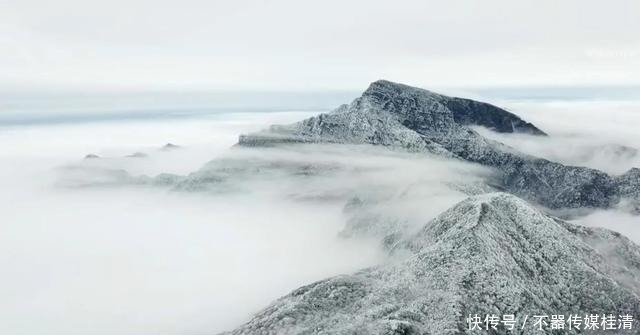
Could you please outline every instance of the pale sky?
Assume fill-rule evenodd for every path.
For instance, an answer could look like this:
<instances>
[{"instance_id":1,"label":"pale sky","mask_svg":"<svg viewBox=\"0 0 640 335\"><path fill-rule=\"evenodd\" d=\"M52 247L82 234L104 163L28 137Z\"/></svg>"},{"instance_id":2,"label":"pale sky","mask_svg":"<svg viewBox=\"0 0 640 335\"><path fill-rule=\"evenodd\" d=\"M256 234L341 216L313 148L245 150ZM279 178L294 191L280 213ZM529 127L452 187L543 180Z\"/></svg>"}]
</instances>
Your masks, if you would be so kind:
<instances>
[{"instance_id":1,"label":"pale sky","mask_svg":"<svg viewBox=\"0 0 640 335\"><path fill-rule=\"evenodd\" d=\"M474 87L544 85L640 85L640 0L550 0L344 1L247 0L225 1L186 0L176 1L142 0L0 0L0 89L142 90L153 89L237 90L361 90L371 81L382 78L425 87L444 86Z\"/></svg>"}]
</instances>

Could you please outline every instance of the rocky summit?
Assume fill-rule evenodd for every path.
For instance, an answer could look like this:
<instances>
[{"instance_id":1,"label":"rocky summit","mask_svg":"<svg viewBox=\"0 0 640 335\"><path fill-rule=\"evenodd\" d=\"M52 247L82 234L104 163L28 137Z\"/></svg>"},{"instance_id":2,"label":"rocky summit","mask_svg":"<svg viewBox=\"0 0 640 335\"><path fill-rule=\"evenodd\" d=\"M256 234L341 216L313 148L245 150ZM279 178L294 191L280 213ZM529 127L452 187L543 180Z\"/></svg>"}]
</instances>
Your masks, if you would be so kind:
<instances>
[{"instance_id":1,"label":"rocky summit","mask_svg":"<svg viewBox=\"0 0 640 335\"><path fill-rule=\"evenodd\" d=\"M544 214L519 198L505 193L493 193L472 197L454 206L426 224L419 232L395 245L396 262L362 270L354 274L333 277L294 290L254 316L252 320L227 334L239 335L294 334L583 334L583 329L549 330L550 315L581 316L595 314L630 315L633 319L633 331L616 328L613 333L633 333L637 328L640 315L640 247L615 232L578 226ZM474 329L471 321L478 314L482 320L487 315L513 315L519 322L517 329L509 330L501 323L487 331L482 323L482 330ZM534 316L547 316L546 327L534 325ZM530 323L525 322L525 317L531 318Z\"/></svg>"},{"instance_id":2,"label":"rocky summit","mask_svg":"<svg viewBox=\"0 0 640 335\"><path fill-rule=\"evenodd\" d=\"M297 143L340 143L381 145L416 152L425 152L465 160L494 168L497 172L496 185L506 191L552 209L577 208L606 208L616 205L623 199L638 199L639 189L635 187L640 181L638 174L631 172L620 177L611 176L601 171L584 167L570 166L523 154L512 148L482 136L468 126L483 126L497 132L508 133L524 133L539 136L547 136L544 132L532 124L505 110L483 102L445 96L421 89L382 80L375 82L358 98L348 105L342 105L332 112L316 116L291 125L273 126L262 132L240 136L239 146L268 146Z\"/></svg>"}]
</instances>

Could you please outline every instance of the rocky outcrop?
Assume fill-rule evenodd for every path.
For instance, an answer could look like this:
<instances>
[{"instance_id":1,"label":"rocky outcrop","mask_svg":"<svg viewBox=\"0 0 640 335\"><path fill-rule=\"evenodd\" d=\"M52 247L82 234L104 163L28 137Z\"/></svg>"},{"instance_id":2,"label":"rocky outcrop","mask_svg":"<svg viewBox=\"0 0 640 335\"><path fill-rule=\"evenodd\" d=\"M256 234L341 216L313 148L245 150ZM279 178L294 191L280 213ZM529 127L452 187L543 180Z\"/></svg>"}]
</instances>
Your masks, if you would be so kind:
<instances>
[{"instance_id":1,"label":"rocky outcrop","mask_svg":"<svg viewBox=\"0 0 640 335\"><path fill-rule=\"evenodd\" d=\"M521 324L525 316L567 314L579 315L596 314L631 315L636 321L640 316L640 247L616 233L607 230L581 227L544 214L515 196L502 193L494 193L470 198L456 205L425 225L418 233L395 244L394 249L399 258L397 262L363 270L354 274L329 278L300 288L281 298L259 313L252 320L227 334L463 334L487 333L470 331L466 320L469 315L497 315L514 314ZM507 332L501 324L492 334L538 334L531 319L527 327ZM578 334L576 330L565 330L563 334ZM635 320L632 333L639 326ZM541 333L552 333L548 328ZM625 333L617 328L616 333Z\"/></svg>"},{"instance_id":2,"label":"rocky outcrop","mask_svg":"<svg viewBox=\"0 0 640 335\"><path fill-rule=\"evenodd\" d=\"M168 143L166 144L160 148L160 150L165 151L170 151L178 149L182 148L181 147L177 145L170 143Z\"/></svg>"}]
</instances>

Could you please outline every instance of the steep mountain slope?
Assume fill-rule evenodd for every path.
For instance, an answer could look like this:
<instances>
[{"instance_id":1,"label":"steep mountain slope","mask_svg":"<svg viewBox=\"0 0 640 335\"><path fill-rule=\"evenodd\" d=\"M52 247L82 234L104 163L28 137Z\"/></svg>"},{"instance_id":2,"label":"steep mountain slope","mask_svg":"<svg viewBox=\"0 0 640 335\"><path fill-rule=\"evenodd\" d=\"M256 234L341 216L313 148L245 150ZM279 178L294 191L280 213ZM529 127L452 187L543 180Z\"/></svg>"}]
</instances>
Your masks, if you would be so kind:
<instances>
[{"instance_id":1,"label":"steep mountain slope","mask_svg":"<svg viewBox=\"0 0 640 335\"><path fill-rule=\"evenodd\" d=\"M622 206L628 211L635 214L640 214L640 169L636 168L633 168L621 175L616 177L615 182L617 183L618 191L624 200Z\"/></svg>"},{"instance_id":2,"label":"steep mountain slope","mask_svg":"<svg viewBox=\"0 0 640 335\"><path fill-rule=\"evenodd\" d=\"M471 125L485 126L498 132L518 132L544 136L544 132L513 114L492 105L465 99L447 97L421 89L385 81L373 82L363 94L349 105L344 105L332 112L307 119L295 124L284 126L274 126L263 132L241 136L239 142L240 146L268 146L286 143L364 143L399 148L411 151L428 152L469 161L496 168L499 172L498 183L504 190L553 209L590 207L603 208L611 207L619 202L621 197L637 198L640 189L633 188L629 191L629 183L636 185L640 180L638 176L631 174L629 178L618 179L598 170L582 167L568 166L523 154L498 142L487 139L467 127Z\"/></svg>"},{"instance_id":3,"label":"steep mountain slope","mask_svg":"<svg viewBox=\"0 0 640 335\"><path fill-rule=\"evenodd\" d=\"M330 278L299 288L259 313L250 321L228 334L465 334L484 333L470 331L466 319L469 315L514 314L521 324L525 316L564 314L596 314L631 315L636 321L640 316L640 248L615 232L577 226L546 215L514 196L502 193L494 193L473 197L461 202L425 225L420 232L396 245L395 250L401 261L363 270L354 274ZM538 334L531 320L523 330L518 327L509 334ZM492 334L507 334L501 325ZM566 335L578 332L566 330ZM635 320L634 330L639 326Z\"/></svg>"}]
</instances>

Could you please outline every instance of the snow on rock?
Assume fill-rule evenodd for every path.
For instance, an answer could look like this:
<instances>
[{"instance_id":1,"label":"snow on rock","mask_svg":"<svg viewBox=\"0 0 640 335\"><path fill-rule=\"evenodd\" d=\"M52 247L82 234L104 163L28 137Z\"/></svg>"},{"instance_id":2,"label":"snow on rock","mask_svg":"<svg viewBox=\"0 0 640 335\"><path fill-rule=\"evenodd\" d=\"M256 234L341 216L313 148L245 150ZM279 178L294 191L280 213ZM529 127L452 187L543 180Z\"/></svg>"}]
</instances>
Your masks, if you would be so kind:
<instances>
[{"instance_id":1,"label":"snow on rock","mask_svg":"<svg viewBox=\"0 0 640 335\"><path fill-rule=\"evenodd\" d=\"M472 197L461 202L429 222L415 235L396 244L394 250L402 258L396 262L362 270L354 274L330 278L296 289L254 316L252 320L227 334L471 334L486 334L486 330L471 332L465 319L470 315L495 315L514 314L519 318L536 315L573 314L630 314L636 321L632 328L637 329L640 313L640 247L616 233L607 230L582 227L546 215L515 196L503 193L494 193ZM509 332L500 327L491 334L539 334L534 328L517 329ZM577 334L567 329L563 334Z\"/></svg>"},{"instance_id":2,"label":"snow on rock","mask_svg":"<svg viewBox=\"0 0 640 335\"><path fill-rule=\"evenodd\" d=\"M375 82L358 98L348 105L341 106L332 112L307 119L291 125L272 127L262 132L240 136L238 146L270 146L286 143L365 143L403 149L415 152L428 152L481 164L497 169L500 173L497 183L502 189L552 209L571 208L608 208L618 203L622 197L629 197L625 178L615 178L601 171L583 167L567 166L544 159L526 155L498 142L487 139L468 127L480 125L498 132L518 132L546 136L544 132L513 114L492 105L465 99L448 97L425 90L382 80Z\"/></svg>"}]
</instances>

